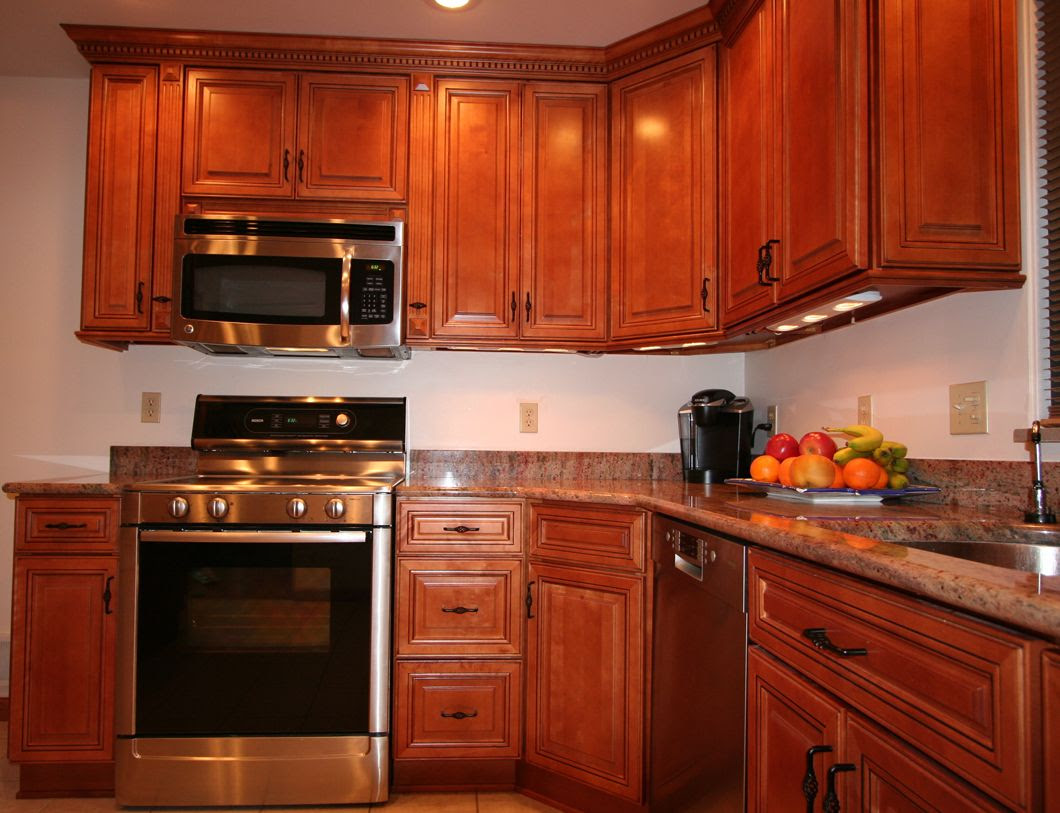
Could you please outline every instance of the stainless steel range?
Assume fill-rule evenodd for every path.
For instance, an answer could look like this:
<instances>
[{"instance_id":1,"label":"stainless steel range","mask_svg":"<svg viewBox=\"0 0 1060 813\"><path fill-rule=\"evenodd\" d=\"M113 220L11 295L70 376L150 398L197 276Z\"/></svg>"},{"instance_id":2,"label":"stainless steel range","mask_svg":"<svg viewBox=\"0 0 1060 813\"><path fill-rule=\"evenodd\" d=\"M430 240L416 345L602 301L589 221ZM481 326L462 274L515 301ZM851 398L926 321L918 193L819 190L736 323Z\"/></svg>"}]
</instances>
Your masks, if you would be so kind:
<instances>
[{"instance_id":1,"label":"stainless steel range","mask_svg":"<svg viewBox=\"0 0 1060 813\"><path fill-rule=\"evenodd\" d=\"M405 399L261 398L198 396L191 445L200 452L198 474L189 478L133 485L125 495L120 550L116 792L118 804L135 806L348 804L384 801L388 792L388 720L393 488L405 477L407 457Z\"/></svg>"}]
</instances>

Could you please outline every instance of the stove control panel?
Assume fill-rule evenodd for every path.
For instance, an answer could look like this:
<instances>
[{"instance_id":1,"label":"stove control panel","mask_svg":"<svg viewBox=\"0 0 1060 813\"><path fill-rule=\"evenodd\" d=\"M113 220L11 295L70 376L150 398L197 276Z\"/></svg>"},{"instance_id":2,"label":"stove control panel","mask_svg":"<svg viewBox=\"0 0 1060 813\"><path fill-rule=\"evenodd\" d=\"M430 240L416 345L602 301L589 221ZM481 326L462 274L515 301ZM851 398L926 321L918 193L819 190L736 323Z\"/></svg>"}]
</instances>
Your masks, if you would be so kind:
<instances>
[{"instance_id":1,"label":"stove control panel","mask_svg":"<svg viewBox=\"0 0 1060 813\"><path fill-rule=\"evenodd\" d=\"M339 526L389 524L392 497L390 493L367 494L281 494L265 492L227 491L223 494L205 491L184 493L146 492L127 494L122 509L130 511L126 521L131 524L232 526L243 524L285 525L295 527L306 525L322 525Z\"/></svg>"}]
</instances>

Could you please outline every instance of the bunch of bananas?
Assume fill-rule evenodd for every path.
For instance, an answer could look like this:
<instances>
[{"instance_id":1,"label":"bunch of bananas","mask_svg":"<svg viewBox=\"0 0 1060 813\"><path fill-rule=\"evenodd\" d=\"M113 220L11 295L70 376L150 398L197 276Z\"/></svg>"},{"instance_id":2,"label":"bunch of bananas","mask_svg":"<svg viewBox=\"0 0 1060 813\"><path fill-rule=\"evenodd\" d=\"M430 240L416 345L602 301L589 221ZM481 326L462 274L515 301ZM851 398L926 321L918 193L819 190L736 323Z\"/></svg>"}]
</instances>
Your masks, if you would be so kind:
<instances>
[{"instance_id":1,"label":"bunch of bananas","mask_svg":"<svg viewBox=\"0 0 1060 813\"><path fill-rule=\"evenodd\" d=\"M824 427L825 431L845 434L850 437L845 447L838 449L833 457L833 461L842 468L851 460L857 458L871 458L888 472L888 487L892 489L905 489L909 483L907 472L910 464L907 458L908 449L904 444L894 441L884 440L883 432L871 426L858 424L844 427Z\"/></svg>"}]
</instances>

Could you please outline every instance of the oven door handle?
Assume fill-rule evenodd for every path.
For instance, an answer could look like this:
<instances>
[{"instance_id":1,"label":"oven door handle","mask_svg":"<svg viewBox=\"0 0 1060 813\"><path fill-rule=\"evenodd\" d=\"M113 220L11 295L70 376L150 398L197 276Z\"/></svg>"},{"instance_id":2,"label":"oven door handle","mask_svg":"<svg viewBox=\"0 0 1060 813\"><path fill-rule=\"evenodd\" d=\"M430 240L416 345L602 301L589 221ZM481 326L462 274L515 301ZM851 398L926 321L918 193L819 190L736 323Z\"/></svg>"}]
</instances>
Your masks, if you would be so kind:
<instances>
[{"instance_id":1,"label":"oven door handle","mask_svg":"<svg viewBox=\"0 0 1060 813\"><path fill-rule=\"evenodd\" d=\"M140 540L146 542L232 543L362 543L367 541L367 531L308 531L304 530L284 531L242 531L220 530L216 531L202 530L141 530L139 536Z\"/></svg>"}]
</instances>

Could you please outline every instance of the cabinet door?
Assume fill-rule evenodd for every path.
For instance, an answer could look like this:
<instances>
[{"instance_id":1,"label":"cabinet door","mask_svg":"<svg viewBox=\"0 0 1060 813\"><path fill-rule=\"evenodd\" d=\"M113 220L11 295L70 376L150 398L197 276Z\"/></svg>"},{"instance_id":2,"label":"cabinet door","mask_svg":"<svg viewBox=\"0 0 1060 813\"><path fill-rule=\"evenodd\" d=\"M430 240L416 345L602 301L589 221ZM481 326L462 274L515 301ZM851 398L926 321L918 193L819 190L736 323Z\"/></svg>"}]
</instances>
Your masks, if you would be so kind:
<instances>
[{"instance_id":1,"label":"cabinet door","mask_svg":"<svg viewBox=\"0 0 1060 813\"><path fill-rule=\"evenodd\" d=\"M409 92L407 79L399 77L345 76L302 76L299 97L299 127L297 163L297 196L305 198L350 198L380 200L403 200L406 194Z\"/></svg>"},{"instance_id":2,"label":"cabinet door","mask_svg":"<svg viewBox=\"0 0 1060 813\"><path fill-rule=\"evenodd\" d=\"M117 557L97 556L72 557L17 556L15 560L12 628L11 713L8 755L15 762L101 761L113 759L114 646Z\"/></svg>"},{"instance_id":3,"label":"cabinet door","mask_svg":"<svg viewBox=\"0 0 1060 813\"><path fill-rule=\"evenodd\" d=\"M1020 264L1018 179L1019 165L1014 4L1011 0L887 0L878 3L877 83L880 141L878 152L880 200L877 207L881 240L878 260L881 265L944 266L969 269L990 268L1018 270Z\"/></svg>"},{"instance_id":4,"label":"cabinet door","mask_svg":"<svg viewBox=\"0 0 1060 813\"><path fill-rule=\"evenodd\" d=\"M149 331L154 227L158 70L153 67L106 65L92 69L86 193L82 310L82 328L127 331L134 334Z\"/></svg>"},{"instance_id":5,"label":"cabinet door","mask_svg":"<svg viewBox=\"0 0 1060 813\"><path fill-rule=\"evenodd\" d=\"M296 75L292 73L261 71L189 70L187 77L187 94L184 128L183 190L185 194L246 196L291 197L294 191L295 163L294 147Z\"/></svg>"},{"instance_id":6,"label":"cabinet door","mask_svg":"<svg viewBox=\"0 0 1060 813\"><path fill-rule=\"evenodd\" d=\"M579 569L530 563L531 617L528 622L527 762L637 802L642 797L644 726L644 584L640 577L600 573Z\"/></svg>"},{"instance_id":7,"label":"cabinet door","mask_svg":"<svg viewBox=\"0 0 1060 813\"><path fill-rule=\"evenodd\" d=\"M522 288L519 292L522 337L573 341L603 341L606 337L606 170L607 152L606 87L597 85L530 84L524 96L524 143L522 189Z\"/></svg>"},{"instance_id":8,"label":"cabinet door","mask_svg":"<svg viewBox=\"0 0 1060 813\"><path fill-rule=\"evenodd\" d=\"M446 80L438 83L434 280L434 335L440 337L487 338L512 338L518 333L516 288L519 257L518 237L520 85L513 83Z\"/></svg>"},{"instance_id":9,"label":"cabinet door","mask_svg":"<svg viewBox=\"0 0 1060 813\"><path fill-rule=\"evenodd\" d=\"M867 103L867 18L862 0L783 0L783 12L777 18L777 52L779 87L778 134L783 134L781 159L782 229L778 251L779 299L785 299L837 279L867 265L868 184Z\"/></svg>"},{"instance_id":10,"label":"cabinet door","mask_svg":"<svg viewBox=\"0 0 1060 813\"><path fill-rule=\"evenodd\" d=\"M759 249L770 239L780 239L777 209L777 142L781 133L774 112L775 94L774 9L776 0L765 0L731 46L722 50L722 107L723 137L722 192L722 301L724 325L729 326L758 314L774 304L774 285L760 280L758 270Z\"/></svg>"},{"instance_id":11,"label":"cabinet door","mask_svg":"<svg viewBox=\"0 0 1060 813\"><path fill-rule=\"evenodd\" d=\"M750 647L748 656L747 702L748 706L747 767L748 784L747 813L791 811L800 813L824 797L827 770L840 756L842 724L845 713L840 705L756 647Z\"/></svg>"},{"instance_id":12,"label":"cabinet door","mask_svg":"<svg viewBox=\"0 0 1060 813\"><path fill-rule=\"evenodd\" d=\"M613 194L611 337L616 339L635 338L706 331L716 327L715 276L716 171L715 160L715 46L711 47L615 81L612 92Z\"/></svg>"},{"instance_id":13,"label":"cabinet door","mask_svg":"<svg viewBox=\"0 0 1060 813\"><path fill-rule=\"evenodd\" d=\"M1043 654L1042 675L1043 696L1041 718L1044 722L1043 741L1044 756L1043 760L1044 792L1044 809L1048 811L1060 810L1060 650L1053 650Z\"/></svg>"}]
</instances>

